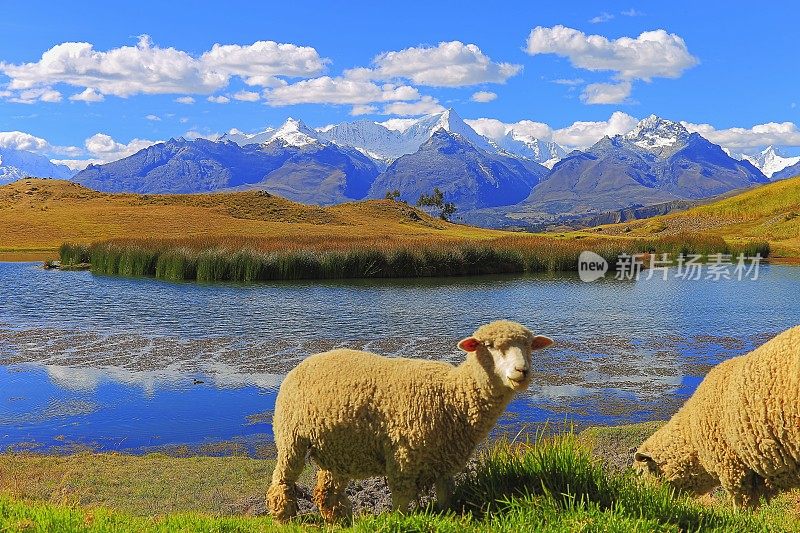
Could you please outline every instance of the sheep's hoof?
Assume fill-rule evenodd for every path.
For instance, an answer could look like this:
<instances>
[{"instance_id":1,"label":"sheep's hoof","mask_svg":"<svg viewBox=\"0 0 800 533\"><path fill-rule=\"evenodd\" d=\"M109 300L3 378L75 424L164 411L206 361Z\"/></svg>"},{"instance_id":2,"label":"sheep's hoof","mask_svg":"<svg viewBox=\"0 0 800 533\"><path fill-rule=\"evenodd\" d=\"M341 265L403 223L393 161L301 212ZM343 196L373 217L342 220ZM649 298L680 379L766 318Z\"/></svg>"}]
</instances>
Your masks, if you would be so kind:
<instances>
[{"instance_id":1,"label":"sheep's hoof","mask_svg":"<svg viewBox=\"0 0 800 533\"><path fill-rule=\"evenodd\" d=\"M279 522L286 522L296 515L298 511L297 499L295 486L282 483L271 486L268 491L266 499L269 512L273 519Z\"/></svg>"}]
</instances>

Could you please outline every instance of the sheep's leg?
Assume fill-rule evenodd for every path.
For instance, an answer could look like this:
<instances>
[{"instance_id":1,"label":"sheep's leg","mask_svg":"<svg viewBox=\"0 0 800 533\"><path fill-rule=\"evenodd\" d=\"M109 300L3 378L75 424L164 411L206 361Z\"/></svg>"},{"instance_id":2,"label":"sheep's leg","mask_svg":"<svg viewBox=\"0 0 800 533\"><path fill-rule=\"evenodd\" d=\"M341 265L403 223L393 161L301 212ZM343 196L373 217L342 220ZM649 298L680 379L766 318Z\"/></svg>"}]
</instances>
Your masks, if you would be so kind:
<instances>
[{"instance_id":1,"label":"sheep's leg","mask_svg":"<svg viewBox=\"0 0 800 533\"><path fill-rule=\"evenodd\" d=\"M279 439L275 439L278 446L278 459L272 477L272 482L267 494L267 506L273 518L280 522L289 520L298 513L296 481L299 477L305 465L305 457L309 444L308 442L300 439L295 439L283 447Z\"/></svg>"},{"instance_id":2,"label":"sheep's leg","mask_svg":"<svg viewBox=\"0 0 800 533\"><path fill-rule=\"evenodd\" d=\"M411 478L407 479L403 477L399 478L395 477L388 477L387 480L391 493L393 510L403 513L407 512L410 503L414 498L416 494L416 485Z\"/></svg>"},{"instance_id":3,"label":"sheep's leg","mask_svg":"<svg viewBox=\"0 0 800 533\"><path fill-rule=\"evenodd\" d=\"M448 475L438 478L435 483L437 503L437 510L444 511L450 509L452 505L452 500L454 488L454 482L453 477Z\"/></svg>"},{"instance_id":4,"label":"sheep's leg","mask_svg":"<svg viewBox=\"0 0 800 533\"><path fill-rule=\"evenodd\" d=\"M737 461L736 463L728 463L719 477L721 485L733 499L734 509L738 509L748 507L752 507L758 504L759 493L764 491L759 488L764 486L763 479L752 470L742 463Z\"/></svg>"},{"instance_id":5,"label":"sheep's leg","mask_svg":"<svg viewBox=\"0 0 800 533\"><path fill-rule=\"evenodd\" d=\"M313 500L326 522L330 523L349 518L352 514L352 506L345 493L346 488L349 480L344 477L335 475L331 471L320 469L317 475L317 481L313 495Z\"/></svg>"}]
</instances>

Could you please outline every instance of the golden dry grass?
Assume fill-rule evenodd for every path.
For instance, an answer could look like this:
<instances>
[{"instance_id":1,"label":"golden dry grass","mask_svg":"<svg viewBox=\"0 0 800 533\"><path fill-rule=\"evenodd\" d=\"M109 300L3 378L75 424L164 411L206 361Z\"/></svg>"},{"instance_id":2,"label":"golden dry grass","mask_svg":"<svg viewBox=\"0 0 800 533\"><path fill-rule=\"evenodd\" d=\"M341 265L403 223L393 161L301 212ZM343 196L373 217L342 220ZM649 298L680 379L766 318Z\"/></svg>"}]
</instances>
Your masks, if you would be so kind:
<instances>
[{"instance_id":1,"label":"golden dry grass","mask_svg":"<svg viewBox=\"0 0 800 533\"><path fill-rule=\"evenodd\" d=\"M32 252L51 257L63 242L88 243L117 238L256 238L284 243L309 243L331 241L380 241L399 238L438 240L487 239L509 234L508 233L448 223L426 215L407 205L388 201L355 202L326 208L305 205L255 191L247 192L184 195L151 195L99 193L70 182L60 180L24 179L0 188L0 252L19 254Z\"/></svg>"},{"instance_id":2,"label":"golden dry grass","mask_svg":"<svg viewBox=\"0 0 800 533\"><path fill-rule=\"evenodd\" d=\"M701 233L720 236L733 244L749 240L764 240L769 242L772 248L771 257L788 259L800 257L800 176L757 187L727 198L681 212L653 218L603 226L581 233L586 234L635 237L651 237L683 233Z\"/></svg>"}]
</instances>

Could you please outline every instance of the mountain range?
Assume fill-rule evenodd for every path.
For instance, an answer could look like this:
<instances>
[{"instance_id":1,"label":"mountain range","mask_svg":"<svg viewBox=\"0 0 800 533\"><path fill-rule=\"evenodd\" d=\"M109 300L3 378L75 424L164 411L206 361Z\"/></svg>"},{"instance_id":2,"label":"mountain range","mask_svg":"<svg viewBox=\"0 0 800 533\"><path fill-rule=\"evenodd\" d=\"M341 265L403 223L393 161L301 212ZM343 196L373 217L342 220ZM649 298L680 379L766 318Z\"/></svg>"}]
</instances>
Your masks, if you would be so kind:
<instances>
[{"instance_id":1,"label":"mountain range","mask_svg":"<svg viewBox=\"0 0 800 533\"><path fill-rule=\"evenodd\" d=\"M52 163L48 158L28 151L0 147L0 184L9 183L28 176L45 177L64 179L68 179L74 174L68 167Z\"/></svg>"},{"instance_id":2,"label":"mountain range","mask_svg":"<svg viewBox=\"0 0 800 533\"><path fill-rule=\"evenodd\" d=\"M492 226L540 223L591 216L627 209L641 213L644 206L677 205L768 182L768 172L773 180L800 173L800 158L780 157L772 147L755 156L735 156L679 123L652 115L627 134L604 138L585 150L568 152L554 142L510 132L492 139L480 135L452 109L415 119L392 119L381 123L363 120L312 129L299 120L289 119L282 126L250 134L234 130L214 140L181 138L159 143L117 161L88 167L72 178L82 185L105 192L174 193L261 189L304 203L327 205L368 198L383 198L387 192L399 190L399 199L411 203L437 186L457 208L457 217L466 222ZM63 178L51 168L36 171Z\"/></svg>"}]
</instances>

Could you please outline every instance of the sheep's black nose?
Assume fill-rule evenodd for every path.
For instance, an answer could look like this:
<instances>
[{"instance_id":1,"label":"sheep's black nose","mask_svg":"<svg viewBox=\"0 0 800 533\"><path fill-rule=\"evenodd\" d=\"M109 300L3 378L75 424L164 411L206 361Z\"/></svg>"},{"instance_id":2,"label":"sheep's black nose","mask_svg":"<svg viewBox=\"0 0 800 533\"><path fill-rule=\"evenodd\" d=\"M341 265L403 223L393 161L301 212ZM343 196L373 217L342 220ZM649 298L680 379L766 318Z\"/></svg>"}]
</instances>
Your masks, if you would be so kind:
<instances>
[{"instance_id":1,"label":"sheep's black nose","mask_svg":"<svg viewBox=\"0 0 800 533\"><path fill-rule=\"evenodd\" d=\"M523 377L527 376L527 375L529 371L528 369L521 369L517 367L515 367L515 370L523 375Z\"/></svg>"}]
</instances>

